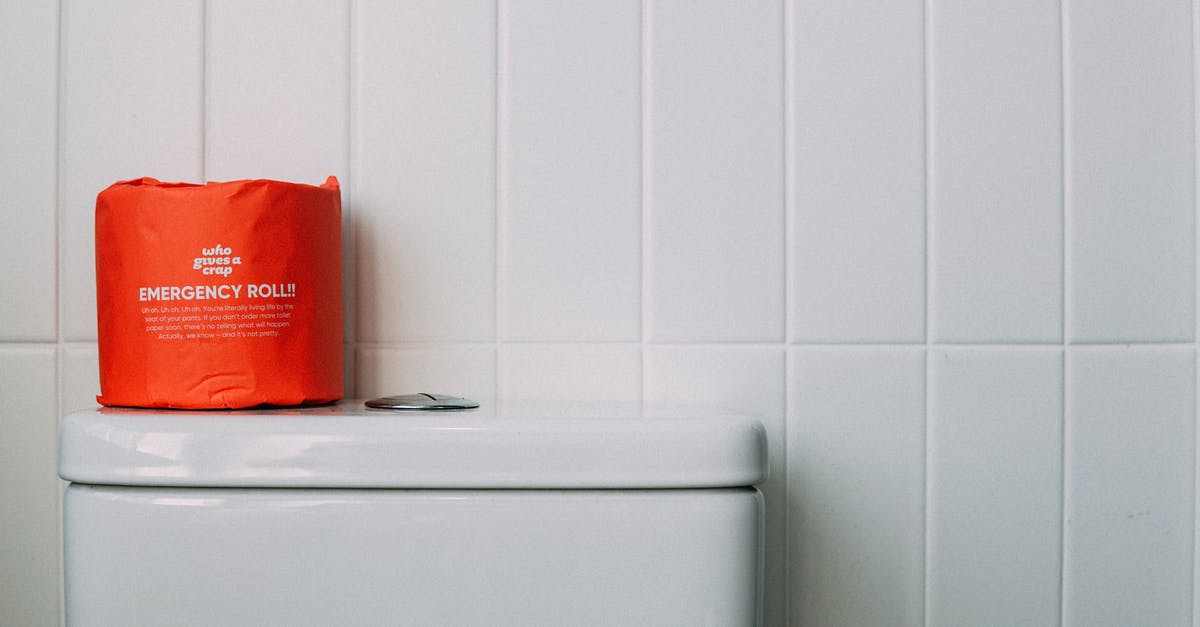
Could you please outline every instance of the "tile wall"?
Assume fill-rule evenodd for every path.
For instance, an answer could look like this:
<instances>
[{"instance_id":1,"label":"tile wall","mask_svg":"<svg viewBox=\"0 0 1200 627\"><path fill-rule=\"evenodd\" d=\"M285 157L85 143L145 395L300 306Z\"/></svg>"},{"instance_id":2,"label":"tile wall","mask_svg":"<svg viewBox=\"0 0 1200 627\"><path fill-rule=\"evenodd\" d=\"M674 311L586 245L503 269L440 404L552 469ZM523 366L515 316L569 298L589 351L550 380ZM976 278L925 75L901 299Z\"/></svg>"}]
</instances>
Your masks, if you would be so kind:
<instances>
[{"instance_id":1,"label":"tile wall","mask_svg":"<svg viewBox=\"0 0 1200 627\"><path fill-rule=\"evenodd\" d=\"M263 177L315 182L336 174L344 185L347 367L356 396L425 388L474 395L706 401L759 413L771 436L765 625L1190 625L1196 611L1196 274L1195 7L1187 0L882 1L878 2L629 0L289 1L16 0L0 4L0 462L0 625L58 625L60 591L55 426L63 412L91 405L97 392L92 229L93 196L111 181L141 176L192 181Z\"/></svg>"}]
</instances>

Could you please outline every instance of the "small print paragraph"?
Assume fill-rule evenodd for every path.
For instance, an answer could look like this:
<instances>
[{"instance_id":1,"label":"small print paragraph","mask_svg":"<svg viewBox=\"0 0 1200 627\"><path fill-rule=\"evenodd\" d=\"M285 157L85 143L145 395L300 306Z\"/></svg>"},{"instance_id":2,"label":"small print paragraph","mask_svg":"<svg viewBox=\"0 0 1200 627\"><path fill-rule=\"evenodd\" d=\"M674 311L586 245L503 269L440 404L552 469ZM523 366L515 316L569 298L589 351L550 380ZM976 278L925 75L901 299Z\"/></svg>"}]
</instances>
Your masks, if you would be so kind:
<instances>
[{"instance_id":1,"label":"small print paragraph","mask_svg":"<svg viewBox=\"0 0 1200 627\"><path fill-rule=\"evenodd\" d=\"M144 320L146 332L163 341L257 338L270 338L277 337L291 327L294 320L295 306L292 302L278 303L171 305L141 307L141 313Z\"/></svg>"}]
</instances>

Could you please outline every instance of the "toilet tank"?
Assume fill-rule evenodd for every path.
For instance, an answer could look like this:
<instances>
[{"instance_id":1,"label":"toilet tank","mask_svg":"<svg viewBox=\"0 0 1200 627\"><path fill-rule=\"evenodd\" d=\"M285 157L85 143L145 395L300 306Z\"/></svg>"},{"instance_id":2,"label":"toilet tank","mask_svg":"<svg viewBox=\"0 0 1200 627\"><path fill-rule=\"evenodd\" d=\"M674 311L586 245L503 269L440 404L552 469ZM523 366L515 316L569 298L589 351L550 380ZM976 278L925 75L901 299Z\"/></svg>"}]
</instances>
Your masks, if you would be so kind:
<instances>
[{"instance_id":1,"label":"toilet tank","mask_svg":"<svg viewBox=\"0 0 1200 627\"><path fill-rule=\"evenodd\" d=\"M64 498L64 557L67 624L74 626L103 625L523 625L757 625L760 612L763 506L755 485L766 477L763 427L753 418L708 410L523 403L485 403L479 409L455 412L380 412L349 401L321 408L195 412L101 409L70 414L60 428L60 475L71 482Z\"/></svg>"}]
</instances>

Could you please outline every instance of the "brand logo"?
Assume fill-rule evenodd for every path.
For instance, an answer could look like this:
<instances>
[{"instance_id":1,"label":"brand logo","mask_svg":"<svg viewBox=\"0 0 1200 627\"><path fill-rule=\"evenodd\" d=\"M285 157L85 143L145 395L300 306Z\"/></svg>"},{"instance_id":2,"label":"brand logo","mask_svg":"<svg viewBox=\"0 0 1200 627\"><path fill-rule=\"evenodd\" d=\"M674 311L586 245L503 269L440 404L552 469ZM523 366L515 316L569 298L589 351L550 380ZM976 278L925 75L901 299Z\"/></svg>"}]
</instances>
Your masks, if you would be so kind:
<instances>
[{"instance_id":1,"label":"brand logo","mask_svg":"<svg viewBox=\"0 0 1200 627\"><path fill-rule=\"evenodd\" d=\"M204 275L217 275L226 277L231 274L235 265L241 265L242 261L240 256L232 256L232 248L224 247L219 243L212 247L201 249L201 256L193 258L193 269Z\"/></svg>"}]
</instances>

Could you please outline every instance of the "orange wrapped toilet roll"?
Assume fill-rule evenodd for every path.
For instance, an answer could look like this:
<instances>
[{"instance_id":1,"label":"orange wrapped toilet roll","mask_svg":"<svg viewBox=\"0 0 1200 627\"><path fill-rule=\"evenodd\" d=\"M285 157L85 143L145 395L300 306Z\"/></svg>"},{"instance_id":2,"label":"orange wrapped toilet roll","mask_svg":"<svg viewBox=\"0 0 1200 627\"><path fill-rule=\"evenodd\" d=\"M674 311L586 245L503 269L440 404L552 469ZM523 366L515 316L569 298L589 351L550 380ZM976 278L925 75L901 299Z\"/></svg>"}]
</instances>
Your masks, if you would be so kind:
<instances>
[{"instance_id":1,"label":"orange wrapped toilet roll","mask_svg":"<svg viewBox=\"0 0 1200 627\"><path fill-rule=\"evenodd\" d=\"M321 187L270 180L245 180L210 184L165 183L149 178L114 183L97 196L95 219L100 394L96 399L103 405L184 408L239 408L260 405L294 405L330 402L343 396L341 245L341 199L337 180L330 176Z\"/></svg>"}]
</instances>

